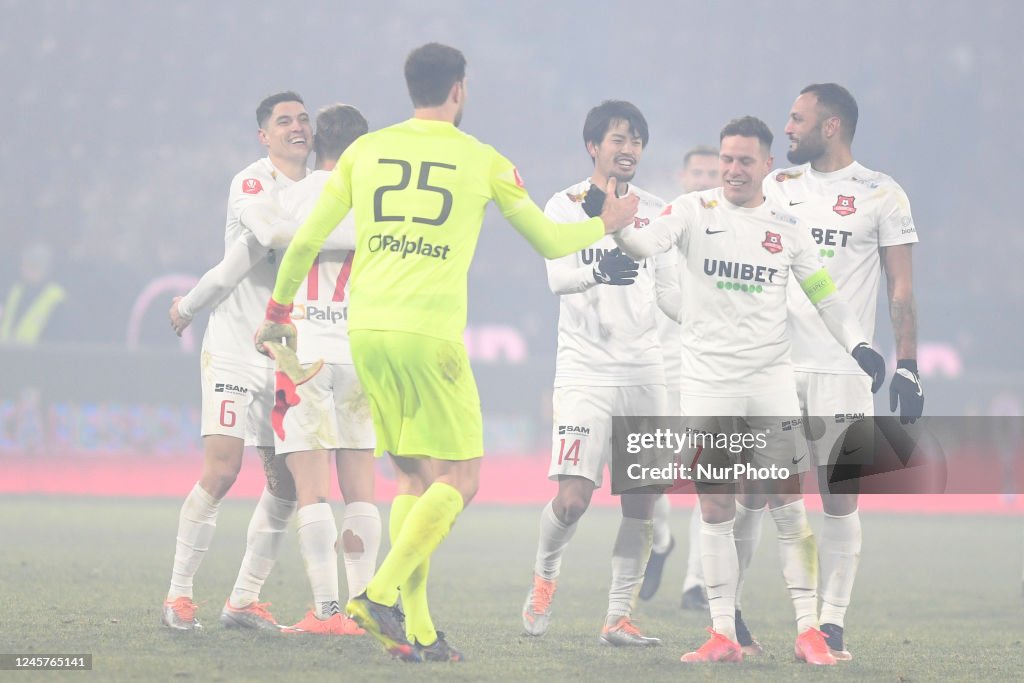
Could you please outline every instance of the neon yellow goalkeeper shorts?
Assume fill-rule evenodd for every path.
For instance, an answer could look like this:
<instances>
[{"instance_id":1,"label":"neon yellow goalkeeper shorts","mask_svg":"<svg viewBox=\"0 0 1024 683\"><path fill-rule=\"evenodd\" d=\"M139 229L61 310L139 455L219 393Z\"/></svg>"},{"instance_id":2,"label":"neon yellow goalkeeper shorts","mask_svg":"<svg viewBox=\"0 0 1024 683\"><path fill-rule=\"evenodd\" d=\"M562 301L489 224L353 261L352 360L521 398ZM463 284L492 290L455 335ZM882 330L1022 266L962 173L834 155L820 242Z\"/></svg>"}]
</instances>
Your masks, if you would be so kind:
<instances>
[{"instance_id":1,"label":"neon yellow goalkeeper shorts","mask_svg":"<svg viewBox=\"0 0 1024 683\"><path fill-rule=\"evenodd\" d=\"M354 330L349 333L354 366L370 403L376 437L376 456L381 456L384 452L407 457L430 457L443 460L465 460L483 456L483 430L479 396L464 344L418 334L394 331Z\"/></svg>"}]
</instances>

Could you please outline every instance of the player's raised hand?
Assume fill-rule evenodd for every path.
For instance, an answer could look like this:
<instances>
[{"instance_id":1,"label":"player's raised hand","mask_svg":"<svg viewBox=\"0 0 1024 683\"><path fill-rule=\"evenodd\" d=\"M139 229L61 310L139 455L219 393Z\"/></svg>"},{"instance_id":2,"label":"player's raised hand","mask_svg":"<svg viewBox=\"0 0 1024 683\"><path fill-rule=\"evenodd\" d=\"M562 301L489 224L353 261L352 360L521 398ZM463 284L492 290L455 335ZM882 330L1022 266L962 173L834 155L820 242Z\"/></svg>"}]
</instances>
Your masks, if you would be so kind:
<instances>
[{"instance_id":1,"label":"player's raised hand","mask_svg":"<svg viewBox=\"0 0 1024 683\"><path fill-rule=\"evenodd\" d=\"M267 307L266 318L255 334L255 347L260 354L271 356L264 344L266 341L276 342L289 348L293 351L297 351L297 331L290 317L293 306L292 304L287 305L279 304L271 298Z\"/></svg>"},{"instance_id":2,"label":"player's raised hand","mask_svg":"<svg viewBox=\"0 0 1024 683\"><path fill-rule=\"evenodd\" d=\"M178 337L181 337L183 332L190 324L192 319L182 315L179 308L179 303L182 297L174 297L169 313L170 320L172 328Z\"/></svg>"},{"instance_id":3,"label":"player's raised hand","mask_svg":"<svg viewBox=\"0 0 1024 683\"><path fill-rule=\"evenodd\" d=\"M605 189L606 195L603 208L600 216L605 225L605 234L611 234L631 223L635 217L639 206L639 197L631 192L619 198L616 194L617 180L611 176Z\"/></svg>"},{"instance_id":4,"label":"player's raised hand","mask_svg":"<svg viewBox=\"0 0 1024 683\"><path fill-rule=\"evenodd\" d=\"M924 399L923 390L917 368L916 360L903 359L898 361L896 371L890 383L890 409L892 413L899 407L901 424L913 423L922 416Z\"/></svg>"},{"instance_id":5,"label":"player's raised hand","mask_svg":"<svg viewBox=\"0 0 1024 683\"><path fill-rule=\"evenodd\" d=\"M883 383L885 376L885 363L884 358L867 343L863 341L854 348L851 354L861 368L872 379L871 392L876 393Z\"/></svg>"}]
</instances>

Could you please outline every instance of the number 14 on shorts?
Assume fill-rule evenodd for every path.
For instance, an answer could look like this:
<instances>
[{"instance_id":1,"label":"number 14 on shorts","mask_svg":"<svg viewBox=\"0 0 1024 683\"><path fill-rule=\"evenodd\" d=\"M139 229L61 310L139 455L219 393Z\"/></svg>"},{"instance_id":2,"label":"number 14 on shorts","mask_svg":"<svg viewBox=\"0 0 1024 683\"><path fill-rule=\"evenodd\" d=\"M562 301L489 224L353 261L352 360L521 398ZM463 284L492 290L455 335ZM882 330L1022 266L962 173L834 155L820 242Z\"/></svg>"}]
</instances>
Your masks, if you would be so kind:
<instances>
[{"instance_id":1,"label":"number 14 on shorts","mask_svg":"<svg viewBox=\"0 0 1024 683\"><path fill-rule=\"evenodd\" d=\"M558 465L562 465L565 462L572 462L573 465L579 465L581 440L578 438L572 439L560 438L560 447L558 459ZM566 443L569 442L568 449Z\"/></svg>"}]
</instances>

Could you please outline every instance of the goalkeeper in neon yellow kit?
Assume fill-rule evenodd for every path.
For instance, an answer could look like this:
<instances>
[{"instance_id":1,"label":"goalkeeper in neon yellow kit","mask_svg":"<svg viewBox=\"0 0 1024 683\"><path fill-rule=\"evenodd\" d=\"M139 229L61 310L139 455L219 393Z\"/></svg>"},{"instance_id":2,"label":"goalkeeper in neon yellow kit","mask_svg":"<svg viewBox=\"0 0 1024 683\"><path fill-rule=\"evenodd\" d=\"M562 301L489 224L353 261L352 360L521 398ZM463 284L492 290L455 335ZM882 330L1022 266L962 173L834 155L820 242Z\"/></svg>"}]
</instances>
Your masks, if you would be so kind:
<instances>
[{"instance_id":1,"label":"goalkeeper in neon yellow kit","mask_svg":"<svg viewBox=\"0 0 1024 683\"><path fill-rule=\"evenodd\" d=\"M560 257L587 246L632 221L639 201L635 195L618 196L612 179L602 215L579 223L557 224L548 219L527 194L516 168L502 154L457 129L466 98L465 59L457 49L434 43L413 50L405 63L405 75L415 112L411 120L362 136L343 153L315 209L295 236L282 261L274 293L255 343L282 340L295 347L295 332L289 317L293 298L326 237L351 208L355 211L356 247L350 283L349 326L353 363L370 400L377 440L377 455L391 454L399 484L390 515L391 548L365 592L348 603L348 612L395 656L410 661L460 661L463 656L435 631L427 605L426 586L430 557L477 490L483 446L479 398L462 339L466 318L468 273L487 204L494 200L505 217L545 259ZM405 629L396 606L400 593L406 616Z\"/></svg>"}]
</instances>

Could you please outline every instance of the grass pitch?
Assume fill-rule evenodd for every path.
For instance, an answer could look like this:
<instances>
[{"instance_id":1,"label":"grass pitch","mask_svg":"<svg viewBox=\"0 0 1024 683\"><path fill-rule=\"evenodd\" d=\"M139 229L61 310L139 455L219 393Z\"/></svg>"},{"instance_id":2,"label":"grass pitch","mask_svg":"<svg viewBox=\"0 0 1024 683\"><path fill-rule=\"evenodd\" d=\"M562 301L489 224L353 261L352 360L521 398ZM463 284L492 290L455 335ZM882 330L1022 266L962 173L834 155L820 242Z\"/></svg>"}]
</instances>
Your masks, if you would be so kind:
<instances>
[{"instance_id":1,"label":"grass pitch","mask_svg":"<svg viewBox=\"0 0 1024 683\"><path fill-rule=\"evenodd\" d=\"M850 681L1021 680L1024 676L1024 602L1020 597L1022 520L1012 517L863 515L864 550L852 608L847 621L847 642L856 659L826 671L793 662L794 628L791 609L778 568L776 545L769 521L745 588L744 617L768 653L738 665L686 666L678 656L704 642L706 617L677 608L684 569L688 509L675 511L676 550L669 560L662 589L652 602L641 602L634 615L644 630L663 638L664 646L642 651L602 647L597 640L604 614L617 512L600 508L588 512L565 557L551 630L544 638L522 637L519 612L530 583L539 509L470 506L433 560L430 591L435 622L466 655L466 663L411 665L389 660L371 639L272 636L221 629L216 618L236 576L252 502L225 502L214 541L195 581L204 633L172 633L159 626L159 609L169 580L180 501L0 497L0 653L94 654L92 672L0 672L0 680L192 681L399 680L645 681L668 680L809 680ZM299 621L312 601L293 532L263 593L280 622Z\"/></svg>"}]
</instances>

